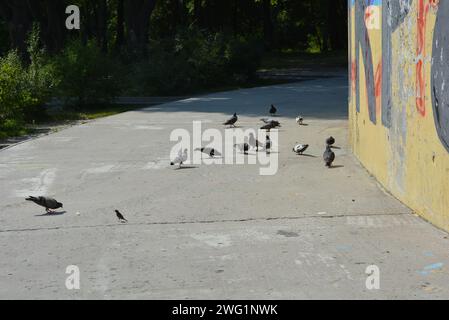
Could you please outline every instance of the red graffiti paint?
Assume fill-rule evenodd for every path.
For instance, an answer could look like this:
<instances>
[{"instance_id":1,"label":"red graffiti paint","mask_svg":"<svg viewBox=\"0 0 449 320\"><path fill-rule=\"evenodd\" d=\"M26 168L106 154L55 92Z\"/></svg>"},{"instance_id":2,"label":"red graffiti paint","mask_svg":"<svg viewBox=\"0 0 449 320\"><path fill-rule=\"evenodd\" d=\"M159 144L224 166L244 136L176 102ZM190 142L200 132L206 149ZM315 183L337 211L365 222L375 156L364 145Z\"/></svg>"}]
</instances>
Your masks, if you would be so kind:
<instances>
[{"instance_id":1,"label":"red graffiti paint","mask_svg":"<svg viewBox=\"0 0 449 320\"><path fill-rule=\"evenodd\" d=\"M416 107L419 113L424 117L426 112L425 97L425 80L424 78L425 70L423 61L425 57L425 42L426 24L426 20L428 8L427 0L419 0L418 3L417 26L417 50L416 54L417 58L416 69Z\"/></svg>"},{"instance_id":2,"label":"red graffiti paint","mask_svg":"<svg viewBox=\"0 0 449 320\"><path fill-rule=\"evenodd\" d=\"M419 0L418 3L417 26L417 49L416 56L417 60L416 65L416 107L418 111L422 116L426 116L426 91L425 93L426 88L425 69L424 60L426 57L425 45L426 39L426 30L427 16L430 7L436 8L438 6L439 0Z\"/></svg>"},{"instance_id":3,"label":"red graffiti paint","mask_svg":"<svg viewBox=\"0 0 449 320\"><path fill-rule=\"evenodd\" d=\"M382 84L382 60L377 66L375 74L375 88L376 108L376 112L378 116L380 115L381 111L381 104Z\"/></svg>"},{"instance_id":4,"label":"red graffiti paint","mask_svg":"<svg viewBox=\"0 0 449 320\"><path fill-rule=\"evenodd\" d=\"M366 25L368 21L372 15L372 13L368 10L366 10L365 13L365 23Z\"/></svg>"}]
</instances>

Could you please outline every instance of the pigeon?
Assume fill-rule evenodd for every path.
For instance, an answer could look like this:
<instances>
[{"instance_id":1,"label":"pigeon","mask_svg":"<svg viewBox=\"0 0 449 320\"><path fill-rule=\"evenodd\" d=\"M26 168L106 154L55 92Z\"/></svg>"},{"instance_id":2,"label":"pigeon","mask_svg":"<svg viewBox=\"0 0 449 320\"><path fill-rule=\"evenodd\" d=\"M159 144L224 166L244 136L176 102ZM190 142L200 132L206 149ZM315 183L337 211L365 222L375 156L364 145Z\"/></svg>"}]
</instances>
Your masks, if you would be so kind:
<instances>
[{"instance_id":1,"label":"pigeon","mask_svg":"<svg viewBox=\"0 0 449 320\"><path fill-rule=\"evenodd\" d=\"M178 163L180 168L184 162L187 161L188 155L188 151L186 148L183 153L181 148L178 154L178 155L175 160L172 161L170 165L172 166Z\"/></svg>"},{"instance_id":2,"label":"pigeon","mask_svg":"<svg viewBox=\"0 0 449 320\"><path fill-rule=\"evenodd\" d=\"M326 145L328 146L332 146L336 142L334 137L330 136L332 137L329 137L326 141Z\"/></svg>"},{"instance_id":3,"label":"pigeon","mask_svg":"<svg viewBox=\"0 0 449 320\"><path fill-rule=\"evenodd\" d=\"M293 149L293 153L294 152L299 155L301 155L308 149L309 145L307 144L296 144Z\"/></svg>"},{"instance_id":4,"label":"pigeon","mask_svg":"<svg viewBox=\"0 0 449 320\"><path fill-rule=\"evenodd\" d=\"M119 220L121 223L125 223L129 221L128 220L124 218L124 216L117 210L115 210L116 215Z\"/></svg>"},{"instance_id":5,"label":"pigeon","mask_svg":"<svg viewBox=\"0 0 449 320\"><path fill-rule=\"evenodd\" d=\"M260 128L261 130L265 130L270 131L270 130L275 128L278 126L275 123L271 122L265 125Z\"/></svg>"},{"instance_id":6,"label":"pigeon","mask_svg":"<svg viewBox=\"0 0 449 320\"><path fill-rule=\"evenodd\" d=\"M271 124L275 126L276 127L281 127L280 122L277 121L272 119L266 118L262 118L261 121L262 121L266 124Z\"/></svg>"},{"instance_id":7,"label":"pigeon","mask_svg":"<svg viewBox=\"0 0 449 320\"><path fill-rule=\"evenodd\" d=\"M256 152L257 150L258 152L259 146L263 146L263 144L257 140L252 132L249 135L249 144L251 147L256 148Z\"/></svg>"},{"instance_id":8,"label":"pigeon","mask_svg":"<svg viewBox=\"0 0 449 320\"><path fill-rule=\"evenodd\" d=\"M234 113L234 114L229 120L224 123L225 126L229 125L231 127L235 127L235 123L238 121L238 117L236 113Z\"/></svg>"},{"instance_id":9,"label":"pigeon","mask_svg":"<svg viewBox=\"0 0 449 320\"><path fill-rule=\"evenodd\" d=\"M250 147L248 143L244 143L242 144L236 144L235 143L234 148L238 148L239 150L245 154L248 154L249 148Z\"/></svg>"},{"instance_id":10,"label":"pigeon","mask_svg":"<svg viewBox=\"0 0 449 320\"><path fill-rule=\"evenodd\" d=\"M34 202L36 204L45 208L47 213L53 212L50 210L55 210L61 208L63 208L63 204L59 202L52 198L41 196L37 197L30 196L25 200Z\"/></svg>"},{"instance_id":11,"label":"pigeon","mask_svg":"<svg viewBox=\"0 0 449 320\"><path fill-rule=\"evenodd\" d=\"M331 146L329 144L326 148L326 150L323 155L323 159L324 161L326 166L330 168L331 167L333 162L335 159L335 153L331 150Z\"/></svg>"},{"instance_id":12,"label":"pigeon","mask_svg":"<svg viewBox=\"0 0 449 320\"><path fill-rule=\"evenodd\" d=\"M267 134L266 138L265 149L267 154L270 153L271 147L272 145L270 137Z\"/></svg>"},{"instance_id":13,"label":"pigeon","mask_svg":"<svg viewBox=\"0 0 449 320\"><path fill-rule=\"evenodd\" d=\"M301 126L302 125L303 125L304 118L302 116L298 116L296 119L297 124Z\"/></svg>"},{"instance_id":14,"label":"pigeon","mask_svg":"<svg viewBox=\"0 0 449 320\"><path fill-rule=\"evenodd\" d=\"M210 156L210 158L214 158L215 154L217 156L221 156L220 152L219 152L213 148L207 148L201 147L203 148L198 148L194 150L197 151L201 151L201 152Z\"/></svg>"},{"instance_id":15,"label":"pigeon","mask_svg":"<svg viewBox=\"0 0 449 320\"><path fill-rule=\"evenodd\" d=\"M270 109L269 112L271 115L275 115L277 111L276 107L272 104Z\"/></svg>"}]
</instances>

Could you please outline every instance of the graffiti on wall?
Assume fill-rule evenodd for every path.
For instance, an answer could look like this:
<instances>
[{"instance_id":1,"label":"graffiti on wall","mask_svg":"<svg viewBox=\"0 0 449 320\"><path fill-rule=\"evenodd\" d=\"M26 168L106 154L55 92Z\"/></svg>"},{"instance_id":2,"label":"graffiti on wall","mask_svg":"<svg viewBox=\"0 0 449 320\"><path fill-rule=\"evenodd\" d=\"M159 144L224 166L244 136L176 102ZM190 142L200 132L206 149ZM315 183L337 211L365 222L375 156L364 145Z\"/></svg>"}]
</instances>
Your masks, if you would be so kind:
<instances>
[{"instance_id":1,"label":"graffiti on wall","mask_svg":"<svg viewBox=\"0 0 449 320\"><path fill-rule=\"evenodd\" d=\"M392 35L411 13L413 4L417 7L416 14L416 45L415 60L416 66L415 81L416 111L422 118L427 116L426 91L428 87L426 80L427 71L431 73L432 105L436 129L443 145L449 150L449 92L446 88L449 77L449 23L449 1L429 0L349 0L349 9L354 11L354 26L349 23L350 43L350 66L349 70L351 99L355 98L356 112L361 112L360 89L363 85L367 98L367 107L370 121L377 126L379 114L383 126L390 128L392 124L391 111L393 107L392 96L392 84L391 75L393 71L392 64ZM426 62L429 58L429 54L426 50L427 21L430 10L434 10L436 14L436 24L434 28L433 45L430 70L426 70ZM382 51L380 61L373 61L373 52L369 34L370 30L380 30ZM360 73L362 67L365 75L365 81L361 84ZM352 38L352 29L354 29L354 38Z\"/></svg>"},{"instance_id":2,"label":"graffiti on wall","mask_svg":"<svg viewBox=\"0 0 449 320\"><path fill-rule=\"evenodd\" d=\"M449 41L448 37L449 33L449 1L440 1L438 11L434 32L432 56L431 86L432 90L432 102L434 114L435 125L440 139L449 152L449 88L446 82L449 81Z\"/></svg>"}]
</instances>

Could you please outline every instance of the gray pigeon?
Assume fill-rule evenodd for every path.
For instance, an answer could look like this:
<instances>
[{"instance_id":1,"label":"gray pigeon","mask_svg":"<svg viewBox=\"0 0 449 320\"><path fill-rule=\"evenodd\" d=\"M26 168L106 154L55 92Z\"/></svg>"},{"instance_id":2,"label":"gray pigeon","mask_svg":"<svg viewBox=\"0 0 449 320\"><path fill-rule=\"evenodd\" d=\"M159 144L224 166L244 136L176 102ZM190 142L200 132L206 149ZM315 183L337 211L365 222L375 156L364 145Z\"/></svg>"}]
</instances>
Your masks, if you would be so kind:
<instances>
[{"instance_id":1,"label":"gray pigeon","mask_svg":"<svg viewBox=\"0 0 449 320\"><path fill-rule=\"evenodd\" d=\"M224 125L228 125L233 127L235 127L235 123L238 121L238 117L236 113L234 113L234 114L229 120L224 123Z\"/></svg>"},{"instance_id":2,"label":"gray pigeon","mask_svg":"<svg viewBox=\"0 0 449 320\"><path fill-rule=\"evenodd\" d=\"M271 122L265 125L260 128L261 130L265 130L269 132L272 129L274 129L278 126L275 123Z\"/></svg>"},{"instance_id":3,"label":"gray pigeon","mask_svg":"<svg viewBox=\"0 0 449 320\"><path fill-rule=\"evenodd\" d=\"M38 197L29 196L29 197L25 200L34 202L36 204L45 208L47 213L53 212L50 210L57 210L55 209L63 208L63 204L59 202L52 198L42 196Z\"/></svg>"},{"instance_id":4,"label":"gray pigeon","mask_svg":"<svg viewBox=\"0 0 449 320\"><path fill-rule=\"evenodd\" d=\"M332 146L336 142L334 137L330 136L332 137L329 137L326 141L326 145L328 146Z\"/></svg>"},{"instance_id":5,"label":"gray pigeon","mask_svg":"<svg viewBox=\"0 0 449 320\"><path fill-rule=\"evenodd\" d=\"M335 159L335 153L331 150L331 146L328 145L323 155L323 159L325 163L326 166L330 168Z\"/></svg>"},{"instance_id":6,"label":"gray pigeon","mask_svg":"<svg viewBox=\"0 0 449 320\"><path fill-rule=\"evenodd\" d=\"M299 155L301 155L308 149L309 145L307 144L296 144L293 149L293 153L294 152Z\"/></svg>"},{"instance_id":7,"label":"gray pigeon","mask_svg":"<svg viewBox=\"0 0 449 320\"><path fill-rule=\"evenodd\" d=\"M297 124L301 126L302 125L303 125L304 118L302 116L298 116L296 119Z\"/></svg>"},{"instance_id":8,"label":"gray pigeon","mask_svg":"<svg viewBox=\"0 0 449 320\"><path fill-rule=\"evenodd\" d=\"M276 127L281 127L281 126L280 122L269 118L262 118L261 121L262 121L266 124L271 124L275 126Z\"/></svg>"},{"instance_id":9,"label":"gray pigeon","mask_svg":"<svg viewBox=\"0 0 449 320\"><path fill-rule=\"evenodd\" d=\"M129 221L125 218L124 217L118 210L115 210L116 215L119 220L121 223L125 223Z\"/></svg>"},{"instance_id":10,"label":"gray pigeon","mask_svg":"<svg viewBox=\"0 0 449 320\"><path fill-rule=\"evenodd\" d=\"M272 104L270 109L269 112L271 115L275 115L277 111L276 107Z\"/></svg>"},{"instance_id":11,"label":"gray pigeon","mask_svg":"<svg viewBox=\"0 0 449 320\"><path fill-rule=\"evenodd\" d=\"M249 135L249 141L248 141L250 146L257 149L255 150L257 151L259 150L259 146L262 147L263 145L263 143L259 142L255 137L253 133L251 132Z\"/></svg>"},{"instance_id":12,"label":"gray pigeon","mask_svg":"<svg viewBox=\"0 0 449 320\"><path fill-rule=\"evenodd\" d=\"M201 147L203 148L196 148L195 151L199 151L210 156L210 158L214 158L214 156L221 156L221 153L216 150L217 149L211 148L207 148Z\"/></svg>"},{"instance_id":13,"label":"gray pigeon","mask_svg":"<svg viewBox=\"0 0 449 320\"><path fill-rule=\"evenodd\" d=\"M267 154L269 154L271 150L272 145L270 137L267 134L266 138L265 149Z\"/></svg>"},{"instance_id":14,"label":"gray pigeon","mask_svg":"<svg viewBox=\"0 0 449 320\"><path fill-rule=\"evenodd\" d=\"M176 164L179 164L179 167L181 167L183 163L187 161L188 157L188 149L185 149L183 153L182 149L178 152L178 156L169 164L172 166Z\"/></svg>"},{"instance_id":15,"label":"gray pigeon","mask_svg":"<svg viewBox=\"0 0 449 320\"><path fill-rule=\"evenodd\" d=\"M248 143L244 143L242 144L236 144L235 143L234 148L238 148L239 150L245 154L249 154L248 153L250 147Z\"/></svg>"}]
</instances>

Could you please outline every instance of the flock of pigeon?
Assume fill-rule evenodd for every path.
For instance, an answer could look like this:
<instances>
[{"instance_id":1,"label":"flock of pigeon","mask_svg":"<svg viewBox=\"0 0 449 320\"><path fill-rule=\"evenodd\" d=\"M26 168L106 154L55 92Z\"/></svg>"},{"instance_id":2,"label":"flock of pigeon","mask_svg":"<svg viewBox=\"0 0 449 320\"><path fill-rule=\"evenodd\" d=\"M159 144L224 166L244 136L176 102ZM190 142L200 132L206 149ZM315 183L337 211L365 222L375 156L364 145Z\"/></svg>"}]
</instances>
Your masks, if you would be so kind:
<instances>
[{"instance_id":1,"label":"flock of pigeon","mask_svg":"<svg viewBox=\"0 0 449 320\"><path fill-rule=\"evenodd\" d=\"M250 148L255 148L259 152L259 148L270 154L272 144L269 135L270 130L281 127L280 122L273 119L265 118L260 119L265 124L259 129L267 131L266 140L264 144L256 139L253 133L249 134L248 143L238 144L234 145L234 148L239 149L242 153L247 154ZM30 201L44 208L48 214L52 214L56 209L63 208L63 204L52 198L43 196L36 197L30 196L24 200ZM326 148L324 152L323 157L326 167L331 167L335 159L335 153L331 150L336 141L333 137L329 137L326 141ZM169 164L173 165L177 164L181 167L188 159L188 149L180 150L177 157ZM194 150L208 155L212 158L216 156L221 156L221 153L213 148L198 148ZM297 144L293 148L293 152L301 156L308 149L309 145L307 144ZM227 121L223 125L235 128L238 118L237 114L236 113ZM128 221L119 210L115 210L116 218L122 223L127 223ZM297 124L301 126L304 125L304 119L301 115L296 118ZM277 112L276 106L272 105L269 111L270 115L275 116Z\"/></svg>"},{"instance_id":2,"label":"flock of pigeon","mask_svg":"<svg viewBox=\"0 0 449 320\"><path fill-rule=\"evenodd\" d=\"M281 127L280 122L269 118L262 118L261 121L265 124L259 129L267 131L266 139L264 143L257 140L252 132L249 135L248 143L239 144L235 144L234 148L247 155L250 148L255 148L258 152L259 148L263 150L267 153L270 153L272 143L270 139L269 132L273 129ZM335 138L331 136L326 141L326 149L323 155L323 159L326 166L330 168L335 159L335 154L332 150L332 148L335 143ZM180 168L188 158L188 149L181 149L175 159L169 164L173 165L178 164ZM212 158L216 156L221 156L220 152L213 148L203 148L194 149L208 155ZM293 152L301 156L308 149L309 145L307 144L297 144L293 148ZM237 113L234 113L232 117L222 124L234 129L238 119ZM271 116L275 116L277 112L277 108L273 105L271 105L269 112ZM301 115L296 118L297 124L301 126L304 125L304 119Z\"/></svg>"}]
</instances>

